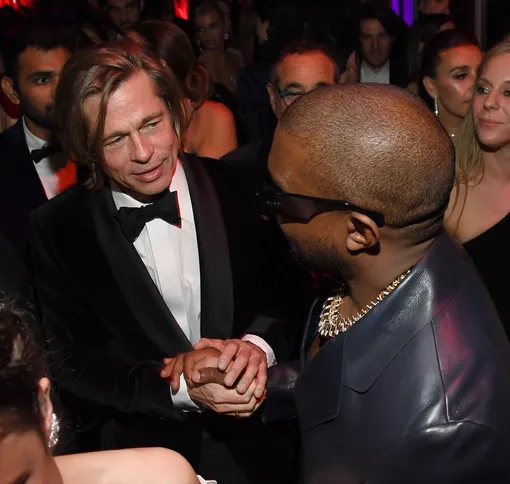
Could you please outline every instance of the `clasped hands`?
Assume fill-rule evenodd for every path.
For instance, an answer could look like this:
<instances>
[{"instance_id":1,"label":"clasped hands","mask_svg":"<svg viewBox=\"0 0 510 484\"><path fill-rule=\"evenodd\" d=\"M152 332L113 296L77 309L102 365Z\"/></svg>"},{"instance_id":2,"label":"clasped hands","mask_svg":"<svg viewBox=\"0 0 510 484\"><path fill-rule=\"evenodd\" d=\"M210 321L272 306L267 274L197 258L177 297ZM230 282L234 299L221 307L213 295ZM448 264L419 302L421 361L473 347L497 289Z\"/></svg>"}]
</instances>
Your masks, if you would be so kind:
<instances>
[{"instance_id":1,"label":"clasped hands","mask_svg":"<svg viewBox=\"0 0 510 484\"><path fill-rule=\"evenodd\" d=\"M166 358L160 375L169 381L173 391L178 391L180 384L180 375L184 375L190 397L194 402L202 405L217 413L239 417L249 417L257 410L265 398L267 375L267 357L264 351L256 345L249 342L237 339L223 340L203 338L194 345L194 351L178 355L174 358Z\"/></svg>"}]
</instances>

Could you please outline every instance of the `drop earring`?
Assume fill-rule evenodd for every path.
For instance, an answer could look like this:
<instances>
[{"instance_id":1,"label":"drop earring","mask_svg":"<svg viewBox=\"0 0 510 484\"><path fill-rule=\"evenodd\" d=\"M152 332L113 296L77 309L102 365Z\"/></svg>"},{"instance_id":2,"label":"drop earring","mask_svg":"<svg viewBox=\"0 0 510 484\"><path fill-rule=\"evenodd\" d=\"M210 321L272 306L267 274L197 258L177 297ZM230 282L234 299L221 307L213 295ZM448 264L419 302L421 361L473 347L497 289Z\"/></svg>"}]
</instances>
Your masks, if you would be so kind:
<instances>
[{"instance_id":1,"label":"drop earring","mask_svg":"<svg viewBox=\"0 0 510 484\"><path fill-rule=\"evenodd\" d=\"M50 432L47 445L49 450L53 450L56 446L58 444L60 431L60 423L58 418L55 413L53 413L51 423Z\"/></svg>"},{"instance_id":2,"label":"drop earring","mask_svg":"<svg viewBox=\"0 0 510 484\"><path fill-rule=\"evenodd\" d=\"M434 100L434 113L437 118L439 115L438 99L437 95L435 95Z\"/></svg>"}]
</instances>

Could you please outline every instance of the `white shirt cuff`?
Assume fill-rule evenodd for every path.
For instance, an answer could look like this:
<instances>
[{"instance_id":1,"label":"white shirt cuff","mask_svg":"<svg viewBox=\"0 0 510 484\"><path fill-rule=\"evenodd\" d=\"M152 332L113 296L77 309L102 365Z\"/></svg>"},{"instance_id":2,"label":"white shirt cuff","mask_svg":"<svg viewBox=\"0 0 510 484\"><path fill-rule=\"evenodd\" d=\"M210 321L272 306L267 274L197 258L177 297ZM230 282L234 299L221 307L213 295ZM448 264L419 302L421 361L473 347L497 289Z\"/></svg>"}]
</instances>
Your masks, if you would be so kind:
<instances>
[{"instance_id":1,"label":"white shirt cuff","mask_svg":"<svg viewBox=\"0 0 510 484\"><path fill-rule=\"evenodd\" d=\"M267 361L268 368L275 365L277 363L274 351L271 347L265 340L258 336L250 334L247 334L242 337L242 340L254 344L260 348L266 353Z\"/></svg>"},{"instance_id":2,"label":"white shirt cuff","mask_svg":"<svg viewBox=\"0 0 510 484\"><path fill-rule=\"evenodd\" d=\"M199 410L199 408L191 399L188 393L187 385L183 374L180 375L180 383L179 390L175 393L170 386L171 396L174 407L183 410L188 411Z\"/></svg>"}]
</instances>

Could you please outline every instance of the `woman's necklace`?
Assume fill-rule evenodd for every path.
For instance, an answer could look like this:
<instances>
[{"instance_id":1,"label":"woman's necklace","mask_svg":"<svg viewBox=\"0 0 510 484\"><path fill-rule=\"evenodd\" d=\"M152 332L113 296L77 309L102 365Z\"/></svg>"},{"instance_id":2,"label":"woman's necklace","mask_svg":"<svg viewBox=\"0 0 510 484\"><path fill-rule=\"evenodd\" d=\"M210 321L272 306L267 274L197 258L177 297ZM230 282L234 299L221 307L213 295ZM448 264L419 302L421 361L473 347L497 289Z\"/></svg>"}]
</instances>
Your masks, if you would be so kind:
<instances>
[{"instance_id":1,"label":"woman's necklace","mask_svg":"<svg viewBox=\"0 0 510 484\"><path fill-rule=\"evenodd\" d=\"M382 291L379 294L374 300L369 302L361 311L350 317L346 318L340 314L340 309L345 292L336 295L329 298L324 302L319 321L318 332L321 337L326 338L334 338L340 333L345 332L364 316L394 290L404 279L409 274L410 269L401 275Z\"/></svg>"}]
</instances>

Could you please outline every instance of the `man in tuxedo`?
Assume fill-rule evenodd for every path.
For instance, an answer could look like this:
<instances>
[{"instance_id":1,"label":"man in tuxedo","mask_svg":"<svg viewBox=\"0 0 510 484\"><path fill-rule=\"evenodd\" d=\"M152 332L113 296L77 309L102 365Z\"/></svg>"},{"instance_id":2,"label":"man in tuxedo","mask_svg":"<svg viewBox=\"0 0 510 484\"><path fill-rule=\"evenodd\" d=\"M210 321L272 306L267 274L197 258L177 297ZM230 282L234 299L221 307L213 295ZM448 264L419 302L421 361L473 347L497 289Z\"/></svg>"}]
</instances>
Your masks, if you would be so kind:
<instances>
[{"instance_id":1,"label":"man in tuxedo","mask_svg":"<svg viewBox=\"0 0 510 484\"><path fill-rule=\"evenodd\" d=\"M54 97L62 68L71 55L70 43L65 34L57 28L31 25L21 30L5 44L3 52L6 74L2 79L2 88L12 102L20 106L22 115L15 125L0 133L0 202L2 206L0 213L0 228L18 252L24 252L29 238L29 222L30 214L34 209L75 183L76 177L76 169L53 142L53 128Z\"/></svg>"},{"instance_id":2,"label":"man in tuxedo","mask_svg":"<svg viewBox=\"0 0 510 484\"><path fill-rule=\"evenodd\" d=\"M274 185L260 196L266 211L277 216L296 256L304 263L342 277L344 286L318 299L312 307L302 345L301 370L294 392L303 443L305 484L364 483L404 484L508 482L510 471L510 348L495 307L473 264L462 248L443 231L443 220L455 176L454 149L448 136L425 105L407 92L393 87L357 84L317 90L301 98L286 111L276 131L268 166Z\"/></svg>"},{"instance_id":3,"label":"man in tuxedo","mask_svg":"<svg viewBox=\"0 0 510 484\"><path fill-rule=\"evenodd\" d=\"M408 28L405 24L402 26L400 17L389 7L370 1L362 5L360 11L360 20L359 35L360 49L359 53L361 61L359 75L360 82L367 83L390 84L405 88L409 85L409 77L406 59L405 42L402 37Z\"/></svg>"},{"instance_id":4,"label":"man in tuxedo","mask_svg":"<svg viewBox=\"0 0 510 484\"><path fill-rule=\"evenodd\" d=\"M183 453L201 475L228 484L280 482L293 482L294 442L276 428L264 427L257 417L242 419L258 408L264 397L267 366L291 357L294 337L298 336L307 306L298 284L305 276L288 264L285 245L276 226L260 217L253 194L255 179L251 170L234 169L216 160L203 160L179 153L183 102L176 78L159 61L128 38L117 43L77 54L65 67L56 97L57 123L65 153L71 153L78 164L87 164L90 174L86 186L78 186L38 209L33 218L33 259L36 287L50 348L63 359L57 361L56 378L60 386L82 402L99 406L93 417L101 428L102 448L165 446ZM218 364L224 371L223 384L195 385L181 378L179 390L172 390L168 380L160 376L164 359L188 352L202 339L225 350Z\"/></svg>"}]
</instances>

